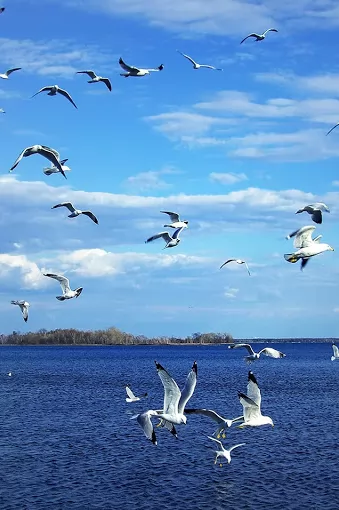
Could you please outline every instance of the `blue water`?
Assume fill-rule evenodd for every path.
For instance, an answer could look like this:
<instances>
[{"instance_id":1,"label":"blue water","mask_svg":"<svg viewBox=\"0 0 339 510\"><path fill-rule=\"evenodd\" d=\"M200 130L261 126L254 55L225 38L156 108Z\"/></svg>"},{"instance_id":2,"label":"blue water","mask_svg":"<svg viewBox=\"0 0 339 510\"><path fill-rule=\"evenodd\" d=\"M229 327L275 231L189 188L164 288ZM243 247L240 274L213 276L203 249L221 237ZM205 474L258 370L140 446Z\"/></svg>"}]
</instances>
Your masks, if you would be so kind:
<instances>
[{"instance_id":1,"label":"blue water","mask_svg":"<svg viewBox=\"0 0 339 510\"><path fill-rule=\"evenodd\" d=\"M263 358L251 365L262 392L262 412L272 417L276 426L242 430L232 427L224 441L225 446L245 441L246 446L233 451L231 465L213 465L215 445L207 438L217 427L205 417L189 416L187 426L178 426L178 441L165 429L157 430L158 446L151 445L132 416L142 410L161 407L164 392L153 361L160 361L182 387L194 360L198 362L198 384L188 407L209 407L230 418L243 413L236 392L246 390L248 368L243 359L245 352L228 350L225 346L60 347L1 347L0 352L0 510L42 510L133 509L238 510L339 510L339 362L331 362L332 349L330 344L274 344L288 356L282 359ZM149 392L149 399L133 404L126 404L124 387L128 382L136 393ZM6 375L11 370L12 378Z\"/></svg>"}]
</instances>

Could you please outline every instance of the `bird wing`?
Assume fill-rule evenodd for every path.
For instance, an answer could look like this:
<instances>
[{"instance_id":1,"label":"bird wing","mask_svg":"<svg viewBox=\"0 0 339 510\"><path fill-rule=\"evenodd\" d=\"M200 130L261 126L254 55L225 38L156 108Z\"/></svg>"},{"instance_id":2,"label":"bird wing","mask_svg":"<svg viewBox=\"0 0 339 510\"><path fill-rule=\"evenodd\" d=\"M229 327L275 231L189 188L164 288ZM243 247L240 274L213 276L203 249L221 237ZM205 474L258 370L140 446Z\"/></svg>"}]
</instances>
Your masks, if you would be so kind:
<instances>
[{"instance_id":1,"label":"bird wing","mask_svg":"<svg viewBox=\"0 0 339 510\"><path fill-rule=\"evenodd\" d=\"M75 103L70 95L66 90L60 88L59 87L57 92L62 95L66 98L72 103L75 108L77 108L76 104Z\"/></svg>"},{"instance_id":2,"label":"bird wing","mask_svg":"<svg viewBox=\"0 0 339 510\"><path fill-rule=\"evenodd\" d=\"M178 214L174 212L164 211L159 211L162 213L167 214L169 215L172 222L179 222L180 220L179 214Z\"/></svg>"},{"instance_id":3,"label":"bird wing","mask_svg":"<svg viewBox=\"0 0 339 510\"><path fill-rule=\"evenodd\" d=\"M64 293L65 293L71 290L70 287L68 278L67 278L64 276L59 275L55 274L48 273L43 275L54 279L55 279L59 282Z\"/></svg>"},{"instance_id":4,"label":"bird wing","mask_svg":"<svg viewBox=\"0 0 339 510\"><path fill-rule=\"evenodd\" d=\"M139 71L140 69L136 67L127 65L120 56L119 61L119 63L122 68L126 71L128 72Z\"/></svg>"},{"instance_id":5,"label":"bird wing","mask_svg":"<svg viewBox=\"0 0 339 510\"><path fill-rule=\"evenodd\" d=\"M60 156L59 152L52 148L48 146L41 145L42 148L47 150L53 153L58 160L59 162L60 160ZM66 160L68 159L64 160L62 161L68 161Z\"/></svg>"},{"instance_id":6,"label":"bird wing","mask_svg":"<svg viewBox=\"0 0 339 510\"><path fill-rule=\"evenodd\" d=\"M254 355L255 353L253 349L250 344L246 344L240 343L238 344L230 345L229 348L237 348L244 347L248 351L250 355Z\"/></svg>"},{"instance_id":7,"label":"bird wing","mask_svg":"<svg viewBox=\"0 0 339 510\"><path fill-rule=\"evenodd\" d=\"M309 261L309 258L303 258L302 257L301 262L300 270L303 270Z\"/></svg>"},{"instance_id":8,"label":"bird wing","mask_svg":"<svg viewBox=\"0 0 339 510\"><path fill-rule=\"evenodd\" d=\"M219 444L222 451L223 450L224 452L224 448L223 445L221 441L213 437L209 436L206 436L210 439L215 442Z\"/></svg>"},{"instance_id":9,"label":"bird wing","mask_svg":"<svg viewBox=\"0 0 339 510\"><path fill-rule=\"evenodd\" d=\"M240 443L242 444L237 444L229 448L229 453L231 453L234 449L244 445L247 443Z\"/></svg>"},{"instance_id":10,"label":"bird wing","mask_svg":"<svg viewBox=\"0 0 339 510\"><path fill-rule=\"evenodd\" d=\"M157 445L157 442L155 433L153 425L151 419L150 413L151 412L147 411L145 412L140 414L136 416L137 421L142 428L146 437L154 444Z\"/></svg>"},{"instance_id":11,"label":"bird wing","mask_svg":"<svg viewBox=\"0 0 339 510\"><path fill-rule=\"evenodd\" d=\"M245 422L249 421L252 418L254 418L260 415L260 409L258 405L250 398L244 394L240 392L238 392L238 396L243 407L243 411L244 419Z\"/></svg>"},{"instance_id":12,"label":"bird wing","mask_svg":"<svg viewBox=\"0 0 339 510\"><path fill-rule=\"evenodd\" d=\"M129 387L130 386L126 386L125 390L126 389L127 396L132 399L135 399L136 397L133 392Z\"/></svg>"},{"instance_id":13,"label":"bird wing","mask_svg":"<svg viewBox=\"0 0 339 510\"><path fill-rule=\"evenodd\" d=\"M83 214L89 217L94 223L98 224L98 220L94 214L90 211L82 211L82 215Z\"/></svg>"},{"instance_id":14,"label":"bird wing","mask_svg":"<svg viewBox=\"0 0 339 510\"><path fill-rule=\"evenodd\" d=\"M251 37L258 37L258 34L254 33L252 33L250 34L243 39L240 43L241 44L246 40Z\"/></svg>"},{"instance_id":15,"label":"bird wing","mask_svg":"<svg viewBox=\"0 0 339 510\"><path fill-rule=\"evenodd\" d=\"M30 97L32 98L39 94L40 93L44 91L50 90L54 87L50 86L46 86L42 88L36 93L32 96Z\"/></svg>"},{"instance_id":16,"label":"bird wing","mask_svg":"<svg viewBox=\"0 0 339 510\"><path fill-rule=\"evenodd\" d=\"M264 348L260 351L259 352L260 355L263 354L269 357L276 358L282 358L286 356L285 354L273 348L265 347L267 348Z\"/></svg>"},{"instance_id":17,"label":"bird wing","mask_svg":"<svg viewBox=\"0 0 339 510\"><path fill-rule=\"evenodd\" d=\"M278 30L273 28L270 28L266 30L262 35L267 35L265 34L271 31L274 32L278 32Z\"/></svg>"},{"instance_id":18,"label":"bird wing","mask_svg":"<svg viewBox=\"0 0 339 510\"><path fill-rule=\"evenodd\" d=\"M258 407L260 411L261 399L261 393L256 379L253 373L250 371L248 375L247 393L247 397L249 397Z\"/></svg>"},{"instance_id":19,"label":"bird wing","mask_svg":"<svg viewBox=\"0 0 339 510\"><path fill-rule=\"evenodd\" d=\"M162 71L164 67L162 63L159 67L155 68L151 68L145 69L150 72L155 72Z\"/></svg>"},{"instance_id":20,"label":"bird wing","mask_svg":"<svg viewBox=\"0 0 339 510\"><path fill-rule=\"evenodd\" d=\"M236 261L236 259L228 259L227 261L223 263L220 267L220 269L226 265L227 264L231 262Z\"/></svg>"},{"instance_id":21,"label":"bird wing","mask_svg":"<svg viewBox=\"0 0 339 510\"><path fill-rule=\"evenodd\" d=\"M247 263L244 261L245 266L249 275L250 277L251 275L251 274Z\"/></svg>"},{"instance_id":22,"label":"bird wing","mask_svg":"<svg viewBox=\"0 0 339 510\"><path fill-rule=\"evenodd\" d=\"M74 205L73 207L72 203L68 202L64 202L59 204L58 204L52 207L52 209L61 207L65 206L70 212L74 212L75 210Z\"/></svg>"},{"instance_id":23,"label":"bird wing","mask_svg":"<svg viewBox=\"0 0 339 510\"><path fill-rule=\"evenodd\" d=\"M316 227L314 226L305 226L293 232L287 236L287 240L293 237L295 237L294 243L294 247L298 249L306 247L312 244L313 244L312 235L312 234Z\"/></svg>"},{"instance_id":24,"label":"bird wing","mask_svg":"<svg viewBox=\"0 0 339 510\"><path fill-rule=\"evenodd\" d=\"M333 352L335 357L339 357L339 351L338 347L334 344L332 344Z\"/></svg>"},{"instance_id":25,"label":"bird wing","mask_svg":"<svg viewBox=\"0 0 339 510\"><path fill-rule=\"evenodd\" d=\"M163 238L166 243L170 242L172 239L168 232L161 232L149 238L144 242L147 243L148 243L160 238Z\"/></svg>"},{"instance_id":26,"label":"bird wing","mask_svg":"<svg viewBox=\"0 0 339 510\"><path fill-rule=\"evenodd\" d=\"M28 307L25 302L19 302L19 305L25 322L27 322L28 318Z\"/></svg>"},{"instance_id":27,"label":"bird wing","mask_svg":"<svg viewBox=\"0 0 339 510\"><path fill-rule=\"evenodd\" d=\"M316 210L312 213L311 217L312 219L315 223L320 224L322 223L322 214L321 210Z\"/></svg>"},{"instance_id":28,"label":"bird wing","mask_svg":"<svg viewBox=\"0 0 339 510\"><path fill-rule=\"evenodd\" d=\"M184 57L190 61L193 65L197 65L197 63L188 55L183 53L178 50L177 49L178 53L179 53Z\"/></svg>"},{"instance_id":29,"label":"bird wing","mask_svg":"<svg viewBox=\"0 0 339 510\"><path fill-rule=\"evenodd\" d=\"M66 178L66 176L63 170L59 160L60 160L60 156L58 152L46 146L41 146L41 149L39 150L39 154L43 156L50 161L53 165L57 167L64 177Z\"/></svg>"},{"instance_id":30,"label":"bird wing","mask_svg":"<svg viewBox=\"0 0 339 510\"><path fill-rule=\"evenodd\" d=\"M179 227L179 228L175 230L173 235L172 239L178 239L181 232L184 228L185 227Z\"/></svg>"},{"instance_id":31,"label":"bird wing","mask_svg":"<svg viewBox=\"0 0 339 510\"><path fill-rule=\"evenodd\" d=\"M19 301L17 300L11 300L11 304L15 305L19 305Z\"/></svg>"},{"instance_id":32,"label":"bird wing","mask_svg":"<svg viewBox=\"0 0 339 510\"><path fill-rule=\"evenodd\" d=\"M86 74L91 78L93 79L97 76L95 72L91 70L88 70L84 71L79 71L75 73L78 74Z\"/></svg>"},{"instance_id":33,"label":"bird wing","mask_svg":"<svg viewBox=\"0 0 339 510\"><path fill-rule=\"evenodd\" d=\"M327 133L326 136L330 134L335 128L339 126L339 123L338 123L332 127Z\"/></svg>"},{"instance_id":34,"label":"bird wing","mask_svg":"<svg viewBox=\"0 0 339 510\"><path fill-rule=\"evenodd\" d=\"M155 362L158 374L161 380L164 387L164 401L163 412L170 414L178 414L178 406L181 395L180 390L177 384L174 380L163 367L159 363Z\"/></svg>"},{"instance_id":35,"label":"bird wing","mask_svg":"<svg viewBox=\"0 0 339 510\"><path fill-rule=\"evenodd\" d=\"M27 147L29 148L25 148L20 154L10 169L10 172L13 171L22 159L24 156L26 151L30 151L28 150L32 147Z\"/></svg>"},{"instance_id":36,"label":"bird wing","mask_svg":"<svg viewBox=\"0 0 339 510\"><path fill-rule=\"evenodd\" d=\"M194 392L196 386L197 380L197 364L195 360L192 366L192 368L187 377L184 388L181 392L181 395L179 401L178 408L178 412L181 413L179 414L184 413L185 406L190 398L191 398Z\"/></svg>"},{"instance_id":37,"label":"bird wing","mask_svg":"<svg viewBox=\"0 0 339 510\"><path fill-rule=\"evenodd\" d=\"M112 88L110 80L107 78L103 78L99 81L102 81L104 83L111 92Z\"/></svg>"},{"instance_id":38,"label":"bird wing","mask_svg":"<svg viewBox=\"0 0 339 510\"><path fill-rule=\"evenodd\" d=\"M214 66L202 64L200 64L200 67L203 68L208 68L210 69L222 71L222 69L221 68L217 68Z\"/></svg>"},{"instance_id":39,"label":"bird wing","mask_svg":"<svg viewBox=\"0 0 339 510\"><path fill-rule=\"evenodd\" d=\"M185 414L199 414L207 417L211 419L219 424L224 423L227 421L217 413L215 411L207 409L185 409Z\"/></svg>"},{"instance_id":40,"label":"bird wing","mask_svg":"<svg viewBox=\"0 0 339 510\"><path fill-rule=\"evenodd\" d=\"M8 70L4 73L8 76L12 73L16 71L21 70L21 68L13 68Z\"/></svg>"}]
</instances>

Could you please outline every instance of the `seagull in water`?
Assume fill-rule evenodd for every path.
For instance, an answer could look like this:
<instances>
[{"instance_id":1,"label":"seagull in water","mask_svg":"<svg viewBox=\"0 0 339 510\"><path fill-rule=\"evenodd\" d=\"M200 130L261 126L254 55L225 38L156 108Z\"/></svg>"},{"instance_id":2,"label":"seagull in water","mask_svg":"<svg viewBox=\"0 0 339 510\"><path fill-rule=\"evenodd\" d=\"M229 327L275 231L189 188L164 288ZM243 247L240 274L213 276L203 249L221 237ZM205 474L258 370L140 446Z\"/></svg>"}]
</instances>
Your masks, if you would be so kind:
<instances>
[{"instance_id":1,"label":"seagull in water","mask_svg":"<svg viewBox=\"0 0 339 510\"><path fill-rule=\"evenodd\" d=\"M234 419L226 419L224 418L214 411L209 409L185 409L185 414L199 414L207 417L218 423L218 429L212 434L218 438L221 436L224 438L226 438L225 429L231 427L233 423L239 421L243 421L243 416L240 416Z\"/></svg>"},{"instance_id":2,"label":"seagull in water","mask_svg":"<svg viewBox=\"0 0 339 510\"><path fill-rule=\"evenodd\" d=\"M159 211L162 213L169 215L170 219L172 223L169 224L165 224L164 227L169 227L177 229L180 228L188 228L188 221L185 220L183 221L180 220L179 214L178 214L174 212L164 211Z\"/></svg>"},{"instance_id":3,"label":"seagull in water","mask_svg":"<svg viewBox=\"0 0 339 510\"><path fill-rule=\"evenodd\" d=\"M4 73L0 74L0 78L4 79L8 79L10 74L11 74L16 71L21 70L21 68L13 68L8 70Z\"/></svg>"},{"instance_id":4,"label":"seagull in water","mask_svg":"<svg viewBox=\"0 0 339 510\"><path fill-rule=\"evenodd\" d=\"M42 88L36 93L32 96L32 98L42 92L47 91L49 96L57 96L55 95L60 94L63 96L71 102L76 109L77 107L69 93L65 90L61 88L57 85L52 85L54 86L46 86Z\"/></svg>"},{"instance_id":5,"label":"seagull in water","mask_svg":"<svg viewBox=\"0 0 339 510\"><path fill-rule=\"evenodd\" d=\"M139 68L132 66L127 65L120 56L119 62L120 66L127 72L125 73L121 73L120 76L128 77L131 76L139 76L139 77L143 76L148 75L152 72L162 71L164 67L162 63L158 68L145 69Z\"/></svg>"},{"instance_id":6,"label":"seagull in water","mask_svg":"<svg viewBox=\"0 0 339 510\"><path fill-rule=\"evenodd\" d=\"M43 168L43 170L44 174L48 176L56 173L60 173L60 170L55 166L51 166L53 167L47 167ZM72 170L68 167L68 166L64 164L69 159L64 159L60 161L60 164L62 168L63 172L70 171Z\"/></svg>"},{"instance_id":7,"label":"seagull in water","mask_svg":"<svg viewBox=\"0 0 339 510\"><path fill-rule=\"evenodd\" d=\"M331 356L331 361L335 361L335 360L339 361L339 350L337 346L333 343L332 344L333 352L333 356Z\"/></svg>"},{"instance_id":8,"label":"seagull in water","mask_svg":"<svg viewBox=\"0 0 339 510\"><path fill-rule=\"evenodd\" d=\"M42 145L34 145L24 149L18 157L13 165L10 170L11 173L16 167L22 159L23 157L27 157L35 154L39 154L49 160L52 164L58 168L59 172L61 172L64 177L67 178L62 168L60 161L60 155L56 150L46 146Z\"/></svg>"},{"instance_id":9,"label":"seagull in water","mask_svg":"<svg viewBox=\"0 0 339 510\"><path fill-rule=\"evenodd\" d=\"M27 301L22 300L20 301L16 300L12 300L10 304L17 305L20 307L24 321L27 322L28 318L28 309L30 305Z\"/></svg>"},{"instance_id":10,"label":"seagull in water","mask_svg":"<svg viewBox=\"0 0 339 510\"><path fill-rule=\"evenodd\" d=\"M81 293L83 289L82 287L78 288L73 291L70 287L68 278L64 276L55 274L48 273L42 275L52 278L56 280L60 283L63 294L62 296L56 296L56 299L62 301L73 298L78 298L78 297Z\"/></svg>"},{"instance_id":11,"label":"seagull in water","mask_svg":"<svg viewBox=\"0 0 339 510\"><path fill-rule=\"evenodd\" d=\"M215 459L214 464L216 464L219 457L224 457L227 461L229 465L231 461L231 455L230 455L233 450L241 446L243 446L247 443L243 443L232 446L230 449L225 449L221 441L210 436L206 436L213 441L217 442L220 446L221 450L219 450L215 451L216 455ZM222 467L222 463L220 463L220 467Z\"/></svg>"},{"instance_id":12,"label":"seagull in water","mask_svg":"<svg viewBox=\"0 0 339 510\"><path fill-rule=\"evenodd\" d=\"M298 249L294 253L286 254L284 256L285 260L291 263L295 263L301 258L301 271L305 267L309 259L314 256L329 250L334 252L334 249L328 244L319 242L322 237L321 235L317 236L316 238L312 239L312 234L316 227L312 226L305 226L293 232L286 237L287 240L295 236L294 247Z\"/></svg>"},{"instance_id":13,"label":"seagull in water","mask_svg":"<svg viewBox=\"0 0 339 510\"><path fill-rule=\"evenodd\" d=\"M267 33L270 32L277 32L279 31L273 28L269 28L271 29L268 29L263 33L262 34L252 33L247 36L242 40L240 44L241 44L247 39L251 37L254 37L256 42L259 41L261 41L265 39Z\"/></svg>"},{"instance_id":14,"label":"seagull in water","mask_svg":"<svg viewBox=\"0 0 339 510\"><path fill-rule=\"evenodd\" d=\"M140 397L135 396L133 392L127 384L126 387L126 392L128 396L126 399L126 402L132 403L130 402L136 402L141 400L141 398L145 398L149 395L146 393Z\"/></svg>"},{"instance_id":15,"label":"seagull in water","mask_svg":"<svg viewBox=\"0 0 339 510\"><path fill-rule=\"evenodd\" d=\"M100 81L104 83L109 90L110 92L112 89L112 88L110 80L107 78L102 77L97 75L96 74L95 72L91 70L86 70L88 71L79 71L75 73L78 74L86 74L92 79L87 82L88 83L93 83L100 82Z\"/></svg>"},{"instance_id":16,"label":"seagull in water","mask_svg":"<svg viewBox=\"0 0 339 510\"><path fill-rule=\"evenodd\" d=\"M297 210L295 214L306 212L310 214L312 219L315 223L320 224L322 223L322 211L325 211L329 213L330 211L327 205L323 203L314 203L309 205L308 205L298 210Z\"/></svg>"},{"instance_id":17,"label":"seagull in water","mask_svg":"<svg viewBox=\"0 0 339 510\"><path fill-rule=\"evenodd\" d=\"M231 262L236 262L238 264L245 264L245 266L250 277L251 275L251 274L248 267L247 263L245 261L238 259L228 259L227 261L223 263L220 267L220 269L226 265L227 264Z\"/></svg>"},{"instance_id":18,"label":"seagull in water","mask_svg":"<svg viewBox=\"0 0 339 510\"><path fill-rule=\"evenodd\" d=\"M82 211L75 208L74 207L71 202L63 202L52 207L51 209L53 209L61 207L66 207L71 213L71 214L67 216L70 218L74 218L82 214L88 216L94 223L98 224L98 220L94 214L90 211Z\"/></svg>"},{"instance_id":19,"label":"seagull in water","mask_svg":"<svg viewBox=\"0 0 339 510\"><path fill-rule=\"evenodd\" d=\"M181 55L187 59L193 64L193 68L196 69L203 68L207 68L215 70L221 71L224 69L214 67L214 66L202 64L199 64L192 59L191 57L186 54L183 53L178 50L177 50Z\"/></svg>"},{"instance_id":20,"label":"seagull in water","mask_svg":"<svg viewBox=\"0 0 339 510\"><path fill-rule=\"evenodd\" d=\"M269 416L263 416L261 413L261 393L256 379L253 373L250 371L248 375L247 394L248 395L238 392L239 399L243 407L244 421L238 428L251 427L255 427L265 425L270 425L274 428L274 424L272 420Z\"/></svg>"},{"instance_id":21,"label":"seagull in water","mask_svg":"<svg viewBox=\"0 0 339 510\"><path fill-rule=\"evenodd\" d=\"M162 232L155 235L149 238L144 243L148 243L160 238L163 238L166 243L164 249L174 247L178 245L180 241L179 236L180 232L183 230L183 226L174 231L172 238L171 235L167 232Z\"/></svg>"},{"instance_id":22,"label":"seagull in water","mask_svg":"<svg viewBox=\"0 0 339 510\"><path fill-rule=\"evenodd\" d=\"M250 344L238 343L240 344L236 344L230 345L227 347L231 349L238 348L244 348L249 352L249 356L245 356L245 360L247 363L251 363L254 361L259 359L261 355L261 354L274 358L282 358L286 356L285 354L273 348L267 347L262 349L258 352L254 351Z\"/></svg>"}]
</instances>

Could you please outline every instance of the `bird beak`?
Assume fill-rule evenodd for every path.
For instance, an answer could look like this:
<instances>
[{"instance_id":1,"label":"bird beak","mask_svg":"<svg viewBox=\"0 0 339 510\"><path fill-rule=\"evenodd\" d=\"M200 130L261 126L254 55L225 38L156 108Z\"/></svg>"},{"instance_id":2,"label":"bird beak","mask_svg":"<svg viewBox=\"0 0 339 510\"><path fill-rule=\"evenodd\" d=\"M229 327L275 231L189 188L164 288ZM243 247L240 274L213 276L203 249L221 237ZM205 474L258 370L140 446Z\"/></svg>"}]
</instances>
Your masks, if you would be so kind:
<instances>
[{"instance_id":1,"label":"bird beak","mask_svg":"<svg viewBox=\"0 0 339 510\"><path fill-rule=\"evenodd\" d=\"M274 423L272 423L272 427L274 427Z\"/></svg>"},{"instance_id":2,"label":"bird beak","mask_svg":"<svg viewBox=\"0 0 339 510\"><path fill-rule=\"evenodd\" d=\"M335 251L333 247L330 247L331 252L332 251Z\"/></svg>"}]
</instances>

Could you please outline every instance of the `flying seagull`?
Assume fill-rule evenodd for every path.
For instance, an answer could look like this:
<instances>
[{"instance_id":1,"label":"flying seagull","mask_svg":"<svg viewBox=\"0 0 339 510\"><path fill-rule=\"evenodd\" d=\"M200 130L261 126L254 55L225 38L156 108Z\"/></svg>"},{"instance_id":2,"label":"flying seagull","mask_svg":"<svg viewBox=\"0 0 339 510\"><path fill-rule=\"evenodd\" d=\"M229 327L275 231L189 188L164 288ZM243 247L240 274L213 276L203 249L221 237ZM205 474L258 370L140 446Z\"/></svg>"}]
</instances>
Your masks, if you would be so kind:
<instances>
[{"instance_id":1,"label":"flying seagull","mask_svg":"<svg viewBox=\"0 0 339 510\"><path fill-rule=\"evenodd\" d=\"M76 109L77 107L69 93L65 90L61 88L57 85L52 85L54 86L46 86L42 88L36 93L32 96L32 98L42 92L47 91L49 96L55 96L58 94L57 93L62 95L63 96L71 102Z\"/></svg>"},{"instance_id":2,"label":"flying seagull","mask_svg":"<svg viewBox=\"0 0 339 510\"><path fill-rule=\"evenodd\" d=\"M325 211L329 213L330 211L327 205L323 203L314 203L309 205L308 205L298 210L297 210L295 214L306 212L310 214L312 219L315 223L320 224L322 223L322 211Z\"/></svg>"},{"instance_id":3,"label":"flying seagull","mask_svg":"<svg viewBox=\"0 0 339 510\"><path fill-rule=\"evenodd\" d=\"M68 278L64 276L55 274L48 273L42 275L52 278L56 280L60 283L63 294L62 296L56 296L56 299L62 301L76 297L77 298L81 293L83 289L82 287L78 288L73 291L70 287Z\"/></svg>"},{"instance_id":4,"label":"flying seagull","mask_svg":"<svg viewBox=\"0 0 339 510\"><path fill-rule=\"evenodd\" d=\"M144 243L148 243L160 238L163 238L166 243L164 249L174 247L178 245L180 241L179 236L180 233L183 229L183 227L179 227L181 228L176 229L171 238L171 235L167 232L162 232L155 235L149 238Z\"/></svg>"},{"instance_id":5,"label":"flying seagull","mask_svg":"<svg viewBox=\"0 0 339 510\"><path fill-rule=\"evenodd\" d=\"M146 393L140 397L135 396L133 392L127 384L125 388L128 397L126 398L126 402L135 402L140 401L144 396L144 398L148 396L148 394Z\"/></svg>"},{"instance_id":6,"label":"flying seagull","mask_svg":"<svg viewBox=\"0 0 339 510\"><path fill-rule=\"evenodd\" d=\"M263 33L262 34L252 33L247 36L242 40L240 44L241 44L247 39L251 37L254 37L256 42L259 41L261 41L265 39L267 33L270 32L277 32L279 31L273 28L269 28L271 29L268 29Z\"/></svg>"},{"instance_id":7,"label":"flying seagull","mask_svg":"<svg viewBox=\"0 0 339 510\"><path fill-rule=\"evenodd\" d=\"M252 363L254 361L259 359L261 354L262 354L269 357L276 358L282 358L286 356L285 354L273 348L267 347L262 349L258 352L254 351L250 344L246 344L240 343L238 344L233 344L228 346L228 348L234 349L235 348L244 348L248 351L249 355L249 356L244 357L247 362L248 363Z\"/></svg>"},{"instance_id":8,"label":"flying seagull","mask_svg":"<svg viewBox=\"0 0 339 510\"><path fill-rule=\"evenodd\" d=\"M221 435L224 439L226 436L225 429L231 427L233 423L239 421L243 421L243 416L240 416L234 419L226 419L224 418L214 411L209 409L185 409L185 414L199 414L210 418L214 421L219 425L217 429L213 434L215 436L219 439Z\"/></svg>"},{"instance_id":9,"label":"flying seagull","mask_svg":"<svg viewBox=\"0 0 339 510\"><path fill-rule=\"evenodd\" d=\"M284 256L285 260L291 263L295 263L301 258L301 271L305 267L309 259L314 256L329 250L334 252L334 249L328 244L319 242L322 237L321 234L314 239L312 239L312 234L316 227L312 226L305 226L293 232L286 237L287 240L295 236L294 247L298 249L294 253L286 254Z\"/></svg>"},{"instance_id":10,"label":"flying seagull","mask_svg":"<svg viewBox=\"0 0 339 510\"><path fill-rule=\"evenodd\" d=\"M13 68L8 70L4 73L0 74L0 78L4 79L8 79L10 74L16 71L21 70L21 68Z\"/></svg>"},{"instance_id":11,"label":"flying seagull","mask_svg":"<svg viewBox=\"0 0 339 510\"><path fill-rule=\"evenodd\" d=\"M247 395L240 392L238 392L239 399L243 407L244 421L238 428L243 428L248 426L253 427L265 425L269 425L274 426L272 419L268 416L263 416L261 413L261 393L256 379L253 373L250 371L248 375Z\"/></svg>"},{"instance_id":12,"label":"flying seagull","mask_svg":"<svg viewBox=\"0 0 339 510\"><path fill-rule=\"evenodd\" d=\"M28 318L28 309L30 305L27 301L22 300L20 301L16 300L12 300L10 304L17 305L20 307L24 321L27 322Z\"/></svg>"},{"instance_id":13,"label":"flying seagull","mask_svg":"<svg viewBox=\"0 0 339 510\"><path fill-rule=\"evenodd\" d=\"M236 262L238 264L245 264L245 266L250 277L251 275L247 264L246 261L245 261L238 259L228 259L227 261L223 263L220 267L220 269L226 265L227 264L231 262Z\"/></svg>"},{"instance_id":14,"label":"flying seagull","mask_svg":"<svg viewBox=\"0 0 339 510\"><path fill-rule=\"evenodd\" d=\"M0 113L6 113L4 109L2 108L0 108Z\"/></svg>"},{"instance_id":15,"label":"flying seagull","mask_svg":"<svg viewBox=\"0 0 339 510\"><path fill-rule=\"evenodd\" d=\"M149 409L148 411L135 415L130 419L136 419L138 423L141 427L143 430L146 437L155 445L157 445L157 441L156 436L153 425L151 419L152 416L156 415L156 411L150 410Z\"/></svg>"},{"instance_id":16,"label":"flying seagull","mask_svg":"<svg viewBox=\"0 0 339 510\"><path fill-rule=\"evenodd\" d=\"M0 14L4 12L5 11L5 7L1 7L0 10Z\"/></svg>"},{"instance_id":17,"label":"flying seagull","mask_svg":"<svg viewBox=\"0 0 339 510\"><path fill-rule=\"evenodd\" d=\"M35 154L39 154L49 160L62 174L66 178L67 178L62 168L60 161L60 155L56 150L46 146L42 145L34 145L24 149L18 157L13 165L10 170L10 172L13 171L22 159L23 157L27 157Z\"/></svg>"},{"instance_id":18,"label":"flying seagull","mask_svg":"<svg viewBox=\"0 0 339 510\"><path fill-rule=\"evenodd\" d=\"M132 66L127 65L120 56L119 62L120 66L127 72L125 73L121 73L120 76L128 77L131 76L144 76L150 74L151 72L162 71L164 67L162 63L158 68L145 69L139 68Z\"/></svg>"},{"instance_id":19,"label":"flying seagull","mask_svg":"<svg viewBox=\"0 0 339 510\"><path fill-rule=\"evenodd\" d=\"M159 211L162 213L169 215L170 219L172 223L169 224L165 224L164 227L169 227L177 229L180 228L187 228L188 226L188 221L185 220L183 221L180 220L179 214L178 214L174 212L164 211Z\"/></svg>"},{"instance_id":20,"label":"flying seagull","mask_svg":"<svg viewBox=\"0 0 339 510\"><path fill-rule=\"evenodd\" d=\"M213 441L217 442L220 446L220 450L215 451L216 455L215 459L214 464L216 464L219 457L224 457L227 461L229 465L231 461L231 455L230 455L233 450L241 446L244 446L246 443L237 444L228 449L225 449L221 441L210 436L206 436ZM222 463L220 463L220 467L222 467Z\"/></svg>"},{"instance_id":21,"label":"flying seagull","mask_svg":"<svg viewBox=\"0 0 339 510\"><path fill-rule=\"evenodd\" d=\"M43 170L44 174L48 176L56 173L60 173L60 170L55 166L51 166L53 167L47 167L43 168ZM63 172L69 171L71 170L68 166L64 164L69 159L64 159L60 161L60 164L62 168Z\"/></svg>"},{"instance_id":22,"label":"flying seagull","mask_svg":"<svg viewBox=\"0 0 339 510\"><path fill-rule=\"evenodd\" d=\"M331 361L333 361L338 360L339 362L339 350L337 346L333 343L332 344L333 352L333 356L331 356Z\"/></svg>"},{"instance_id":23,"label":"flying seagull","mask_svg":"<svg viewBox=\"0 0 339 510\"><path fill-rule=\"evenodd\" d=\"M53 209L61 207L67 207L67 208L71 213L71 214L67 216L70 218L74 218L80 215L81 214L88 216L94 223L98 224L98 220L94 214L90 211L82 211L74 208L74 206L69 202L63 202L52 207L51 209Z\"/></svg>"},{"instance_id":24,"label":"flying seagull","mask_svg":"<svg viewBox=\"0 0 339 510\"><path fill-rule=\"evenodd\" d=\"M112 89L112 88L110 80L107 78L102 77L97 75L96 74L95 72L91 70L86 70L88 71L79 71L75 73L78 74L86 74L92 79L87 82L87 83L91 83L102 82L106 85L110 92Z\"/></svg>"},{"instance_id":25,"label":"flying seagull","mask_svg":"<svg viewBox=\"0 0 339 510\"><path fill-rule=\"evenodd\" d=\"M203 68L207 68L215 70L221 71L224 69L214 67L214 66L202 64L199 64L192 59L191 57L186 54L183 53L178 50L177 50L181 55L187 59L193 64L193 68L196 69Z\"/></svg>"}]
</instances>

